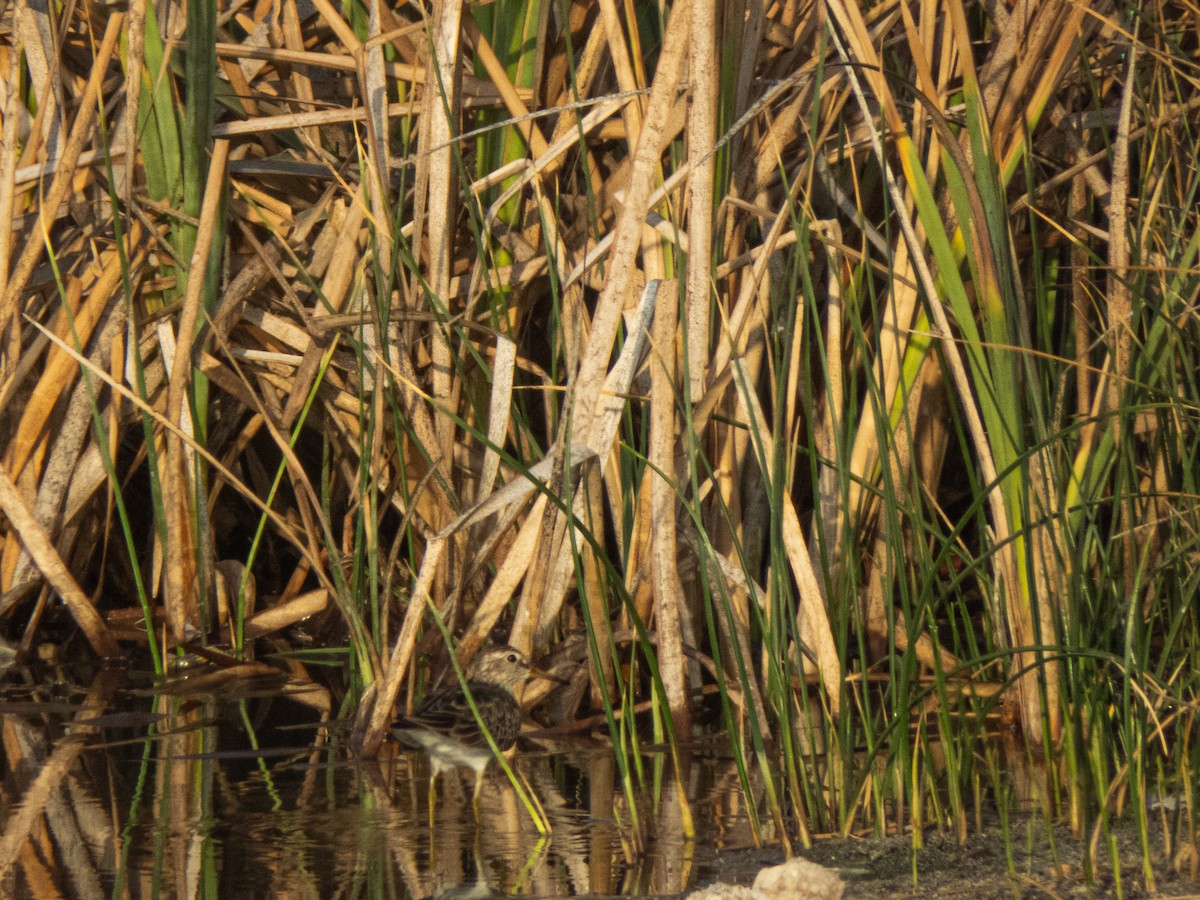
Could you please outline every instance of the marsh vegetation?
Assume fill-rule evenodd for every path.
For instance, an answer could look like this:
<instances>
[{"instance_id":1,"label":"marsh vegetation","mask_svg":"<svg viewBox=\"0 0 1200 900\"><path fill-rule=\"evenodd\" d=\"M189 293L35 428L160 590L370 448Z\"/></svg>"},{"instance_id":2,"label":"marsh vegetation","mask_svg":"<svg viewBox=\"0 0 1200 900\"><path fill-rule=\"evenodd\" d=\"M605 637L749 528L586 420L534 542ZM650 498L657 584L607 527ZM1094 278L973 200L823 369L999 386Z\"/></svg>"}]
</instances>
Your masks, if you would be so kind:
<instances>
[{"instance_id":1,"label":"marsh vegetation","mask_svg":"<svg viewBox=\"0 0 1200 900\"><path fill-rule=\"evenodd\" d=\"M1150 890L1157 864L1198 876L1200 672L1200 169L1200 13L1186 3L781 0L775 3L494 0L486 3L295 0L31 4L13 0L0 22L0 634L26 659L43 646L159 672L200 655L214 681L275 678L348 727L335 740L360 759L379 755L390 719L497 639L570 677L524 698L549 733L602 735L611 745L629 847L696 745L733 758L752 839L799 848L818 834L970 834L985 814L1025 806L1081 835L1082 878L1121 870L1112 823L1132 822ZM695 812L675 789L681 834L694 833ZM663 769L642 764L647 746L667 754Z\"/></svg>"}]
</instances>

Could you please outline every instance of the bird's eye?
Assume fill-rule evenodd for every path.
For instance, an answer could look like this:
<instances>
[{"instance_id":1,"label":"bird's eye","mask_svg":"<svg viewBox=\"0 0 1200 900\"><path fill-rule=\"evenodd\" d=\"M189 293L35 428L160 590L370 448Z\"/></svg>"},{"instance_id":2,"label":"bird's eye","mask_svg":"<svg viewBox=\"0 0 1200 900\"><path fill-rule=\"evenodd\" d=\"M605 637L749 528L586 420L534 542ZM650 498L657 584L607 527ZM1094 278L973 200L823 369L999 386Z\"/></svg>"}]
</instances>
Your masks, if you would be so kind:
<instances>
[{"instance_id":1,"label":"bird's eye","mask_svg":"<svg viewBox=\"0 0 1200 900\"><path fill-rule=\"evenodd\" d=\"M507 657L507 661L513 664L517 664L519 662L518 655L514 653L510 653Z\"/></svg>"}]
</instances>

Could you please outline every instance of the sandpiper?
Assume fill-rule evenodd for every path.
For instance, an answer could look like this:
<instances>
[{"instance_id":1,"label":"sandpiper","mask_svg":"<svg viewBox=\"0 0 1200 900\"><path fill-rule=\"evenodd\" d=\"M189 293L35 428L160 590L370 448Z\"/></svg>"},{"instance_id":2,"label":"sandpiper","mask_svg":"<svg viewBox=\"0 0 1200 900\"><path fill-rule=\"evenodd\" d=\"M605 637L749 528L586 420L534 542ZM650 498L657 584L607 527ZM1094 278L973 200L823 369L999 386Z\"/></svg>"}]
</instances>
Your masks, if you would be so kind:
<instances>
[{"instance_id":1,"label":"sandpiper","mask_svg":"<svg viewBox=\"0 0 1200 900\"><path fill-rule=\"evenodd\" d=\"M513 692L533 676L547 674L532 668L524 653L508 646L497 646L483 651L466 670L466 692L460 683L428 695L410 716L398 716L393 734L404 743L425 750L431 760L430 804L432 809L436 778L442 771L457 767L469 767L475 771L473 802L477 805L487 764L493 759L493 753L480 727L481 720L500 752L508 751L516 744L522 720L522 709ZM467 690L478 712L477 718L468 700Z\"/></svg>"}]
</instances>

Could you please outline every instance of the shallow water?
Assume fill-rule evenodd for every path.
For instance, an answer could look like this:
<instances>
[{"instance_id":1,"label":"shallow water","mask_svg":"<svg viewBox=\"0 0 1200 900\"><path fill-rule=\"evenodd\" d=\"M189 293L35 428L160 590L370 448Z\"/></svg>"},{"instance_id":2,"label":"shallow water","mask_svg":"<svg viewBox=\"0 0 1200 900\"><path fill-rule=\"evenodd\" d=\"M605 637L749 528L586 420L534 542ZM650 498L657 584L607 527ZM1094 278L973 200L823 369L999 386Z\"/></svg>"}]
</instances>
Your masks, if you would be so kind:
<instances>
[{"instance_id":1,"label":"shallow water","mask_svg":"<svg viewBox=\"0 0 1200 900\"><path fill-rule=\"evenodd\" d=\"M719 755L687 758L677 779L663 753L643 752L638 787L621 788L611 746L599 741L569 745L525 741L513 765L524 791L541 805L550 830L542 835L507 779L494 766L484 786L478 816L471 807L472 773L442 775L430 818L428 761L390 744L377 762L358 761L344 749L348 725L331 714L331 697L320 689L288 687L276 670L247 666L217 671L202 666L159 685L143 673L112 672L79 678L61 669L0 669L0 898L65 897L372 898L450 896L671 896L714 881L749 885L760 868L780 861L785 853L764 819L757 850L735 764ZM1128 822L1112 831L1125 882L1117 888L1108 856L1092 849L1094 873L1080 866L1090 842L1038 817L1034 808L1000 828L991 814L961 844L954 835L904 832L882 840L822 839L802 854L839 872L848 897L996 897L1058 895L1195 896L1200 862L1194 839L1162 810L1153 824L1155 884L1146 879L1140 836ZM1010 767L1014 791L1042 780L1020 773L1019 759ZM695 824L695 840L685 839L680 789ZM764 809L762 787L751 774L751 793Z\"/></svg>"},{"instance_id":2,"label":"shallow water","mask_svg":"<svg viewBox=\"0 0 1200 900\"><path fill-rule=\"evenodd\" d=\"M173 681L164 691L144 676L103 672L84 689L69 680L21 670L7 672L0 687L5 778L0 803L0 896L385 897L504 893L539 896L674 894L715 879L719 854L755 844L732 760L691 759L678 780L661 752L641 755L642 787L623 791L610 747L600 743L567 748L525 743L513 766L518 778L544 810L549 833L541 834L507 778L493 765L484 787L478 816L471 807L472 773L450 773L439 779L431 817L428 764L423 755L388 746L378 762L355 761L344 749L344 724L330 720L328 698L310 690L298 695L254 674ZM697 830L695 841L685 840L679 792L681 783ZM727 857L720 874L729 881Z\"/></svg>"}]
</instances>

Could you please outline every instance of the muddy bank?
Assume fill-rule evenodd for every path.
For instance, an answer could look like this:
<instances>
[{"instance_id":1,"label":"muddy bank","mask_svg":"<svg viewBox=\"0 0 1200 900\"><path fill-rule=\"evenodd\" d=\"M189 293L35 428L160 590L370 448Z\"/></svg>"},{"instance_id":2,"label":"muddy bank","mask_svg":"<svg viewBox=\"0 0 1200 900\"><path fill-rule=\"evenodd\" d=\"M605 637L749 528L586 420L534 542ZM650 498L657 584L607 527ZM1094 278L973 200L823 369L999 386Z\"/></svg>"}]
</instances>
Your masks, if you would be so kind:
<instances>
[{"instance_id":1,"label":"muddy bank","mask_svg":"<svg viewBox=\"0 0 1200 900\"><path fill-rule=\"evenodd\" d=\"M1044 821L1023 817L1010 824L1008 849L998 822L970 835L962 846L953 835L929 831L924 836L924 847L914 854L909 834L883 838L820 839L799 855L838 872L845 885L844 898L971 898L975 900L1056 897L1115 897L1119 895L1107 846L1101 843L1090 887L1084 869L1084 842L1059 825L1050 831ZM1175 849L1173 861L1167 859L1161 823L1156 823L1150 830L1154 879L1152 891L1142 870L1141 852L1135 826L1120 822L1114 833L1119 855L1122 898L1163 897L1200 897L1200 880L1195 880L1196 848ZM759 868L777 863L783 858L777 849L724 855L723 872L716 880L749 886Z\"/></svg>"}]
</instances>

